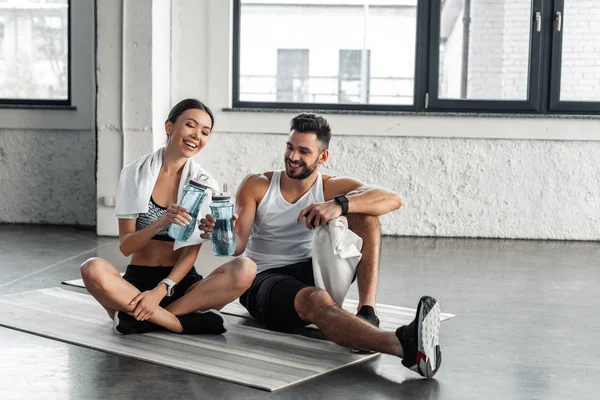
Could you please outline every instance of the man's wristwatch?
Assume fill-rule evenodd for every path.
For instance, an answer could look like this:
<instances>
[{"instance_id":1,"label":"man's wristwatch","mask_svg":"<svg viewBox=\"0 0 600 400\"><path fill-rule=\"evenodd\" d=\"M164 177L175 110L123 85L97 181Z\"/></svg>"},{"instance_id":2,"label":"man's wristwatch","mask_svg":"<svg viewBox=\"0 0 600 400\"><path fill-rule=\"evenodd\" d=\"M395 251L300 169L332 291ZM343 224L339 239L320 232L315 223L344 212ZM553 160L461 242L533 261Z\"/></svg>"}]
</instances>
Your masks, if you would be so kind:
<instances>
[{"instance_id":1,"label":"man's wristwatch","mask_svg":"<svg viewBox=\"0 0 600 400\"><path fill-rule=\"evenodd\" d=\"M342 208L342 215L347 217L348 213L348 199L345 195L341 194L334 197L335 202L341 206Z\"/></svg>"},{"instance_id":2,"label":"man's wristwatch","mask_svg":"<svg viewBox=\"0 0 600 400\"><path fill-rule=\"evenodd\" d=\"M166 278L159 282L160 283L158 284L163 283L167 286L167 292L166 296L169 297L170 297L173 295L174 291L174 287L176 284L175 282L167 278Z\"/></svg>"}]
</instances>

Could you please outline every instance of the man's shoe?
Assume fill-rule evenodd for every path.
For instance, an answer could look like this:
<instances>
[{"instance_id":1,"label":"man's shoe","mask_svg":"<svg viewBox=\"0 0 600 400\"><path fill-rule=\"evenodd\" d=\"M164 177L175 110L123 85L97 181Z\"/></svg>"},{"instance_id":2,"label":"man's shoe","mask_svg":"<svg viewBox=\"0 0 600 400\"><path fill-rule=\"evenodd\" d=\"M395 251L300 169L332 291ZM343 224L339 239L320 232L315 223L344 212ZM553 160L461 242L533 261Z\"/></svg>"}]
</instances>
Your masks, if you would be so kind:
<instances>
[{"instance_id":1,"label":"man's shoe","mask_svg":"<svg viewBox=\"0 0 600 400\"><path fill-rule=\"evenodd\" d=\"M363 305L360 309L356 315L358 317L364 320L372 325L378 329L380 325L380 321L376 314L374 308L368 305ZM372 351L353 348L352 351L356 353L375 353Z\"/></svg>"},{"instance_id":2,"label":"man's shoe","mask_svg":"<svg viewBox=\"0 0 600 400\"><path fill-rule=\"evenodd\" d=\"M404 356L402 363L404 366L418 373L428 379L433 377L440 367L442 361L442 357L439 342L440 312L439 305L435 299L429 296L425 296L420 299L416 313L415 319L409 325L403 326L397 329L396 334L403 348Z\"/></svg>"},{"instance_id":3,"label":"man's shoe","mask_svg":"<svg viewBox=\"0 0 600 400\"><path fill-rule=\"evenodd\" d=\"M356 316L365 320L374 326L378 328L379 328L380 324L380 321L376 314L374 308L368 305L365 305L361 307L361 308L356 315Z\"/></svg>"},{"instance_id":4,"label":"man's shoe","mask_svg":"<svg viewBox=\"0 0 600 400\"><path fill-rule=\"evenodd\" d=\"M115 332L123 335L139 333L144 333L156 331L164 329L158 325L148 321L139 321L130 315L125 312L117 311L114 316L113 323L113 327Z\"/></svg>"},{"instance_id":5,"label":"man's shoe","mask_svg":"<svg viewBox=\"0 0 600 400\"><path fill-rule=\"evenodd\" d=\"M182 326L183 330L182 334L214 334L216 335L225 333L227 330L227 324L221 313L216 310L212 309L207 311L200 311L184 315L177 316Z\"/></svg>"}]
</instances>

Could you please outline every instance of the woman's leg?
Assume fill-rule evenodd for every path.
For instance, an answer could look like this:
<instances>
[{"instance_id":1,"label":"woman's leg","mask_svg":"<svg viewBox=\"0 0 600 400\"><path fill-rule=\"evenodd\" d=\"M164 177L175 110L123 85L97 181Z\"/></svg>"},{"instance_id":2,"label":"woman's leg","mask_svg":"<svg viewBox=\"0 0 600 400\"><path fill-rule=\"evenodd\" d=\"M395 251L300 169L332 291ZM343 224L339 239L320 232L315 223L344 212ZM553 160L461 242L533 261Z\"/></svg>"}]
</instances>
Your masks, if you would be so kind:
<instances>
[{"instance_id":1,"label":"woman's leg","mask_svg":"<svg viewBox=\"0 0 600 400\"><path fill-rule=\"evenodd\" d=\"M235 300L249 288L256 274L256 264L248 258L242 257L238 257L217 268L208 276L191 287L184 296L167 306L166 309L175 315L182 315L198 311L205 311L211 309L215 309L219 310L229 303Z\"/></svg>"},{"instance_id":2,"label":"woman's leg","mask_svg":"<svg viewBox=\"0 0 600 400\"><path fill-rule=\"evenodd\" d=\"M108 262L100 258L90 258L81 265L81 273L85 286L88 291L106 310L112 320L116 311L120 311L125 312L131 315L134 309L129 303L140 291L131 284L121 277L118 271ZM163 308L159 307L149 320L154 323L174 332L180 333L183 329L178 318L170 312Z\"/></svg>"}]
</instances>

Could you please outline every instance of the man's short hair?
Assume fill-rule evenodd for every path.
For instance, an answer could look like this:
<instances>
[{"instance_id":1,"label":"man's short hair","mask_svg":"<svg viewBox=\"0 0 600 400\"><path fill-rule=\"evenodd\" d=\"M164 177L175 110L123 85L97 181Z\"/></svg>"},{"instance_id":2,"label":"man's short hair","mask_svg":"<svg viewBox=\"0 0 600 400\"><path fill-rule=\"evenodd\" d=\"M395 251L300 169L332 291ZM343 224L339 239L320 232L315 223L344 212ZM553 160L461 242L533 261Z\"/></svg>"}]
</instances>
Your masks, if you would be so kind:
<instances>
[{"instance_id":1,"label":"man's short hair","mask_svg":"<svg viewBox=\"0 0 600 400\"><path fill-rule=\"evenodd\" d=\"M294 130L300 133L315 133L318 139L323 145L322 150L328 149L331 137L331 129L326 119L322 116L311 113L301 113L292 119L290 130Z\"/></svg>"}]
</instances>

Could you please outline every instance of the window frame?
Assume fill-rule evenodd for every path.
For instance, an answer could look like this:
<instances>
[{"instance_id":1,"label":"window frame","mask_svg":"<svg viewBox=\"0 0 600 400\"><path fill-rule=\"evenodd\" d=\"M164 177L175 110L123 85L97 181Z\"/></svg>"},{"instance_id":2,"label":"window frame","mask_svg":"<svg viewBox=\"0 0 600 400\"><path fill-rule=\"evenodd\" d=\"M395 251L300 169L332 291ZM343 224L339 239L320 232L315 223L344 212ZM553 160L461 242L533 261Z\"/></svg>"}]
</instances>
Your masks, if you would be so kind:
<instances>
[{"instance_id":1,"label":"window frame","mask_svg":"<svg viewBox=\"0 0 600 400\"><path fill-rule=\"evenodd\" d=\"M549 10L550 19L548 28L552 31L550 71L550 79L551 81L549 93L549 110L562 113L579 113L583 112L600 113L600 100L596 101L571 101L561 100L562 68L562 53L563 43L564 21L562 24L562 28L559 33L556 23L556 18L557 12L561 12L563 20L565 16L565 0L554 0L552 6Z\"/></svg>"},{"instance_id":2,"label":"window frame","mask_svg":"<svg viewBox=\"0 0 600 400\"><path fill-rule=\"evenodd\" d=\"M370 111L387 111L391 112L398 111L417 111L416 105L396 105L352 104L344 103L340 104L330 103L305 103L283 102L267 102L245 101L240 100L239 92L240 84L240 68L241 48L240 44L241 22L241 0L233 0L232 31L232 108L247 108L281 109L316 110L347 110ZM417 69L418 63L415 61L415 78L414 91L417 87L417 74L422 75L422 70ZM419 16L417 12L417 32L419 27L418 20ZM417 53L418 45L415 45L415 52ZM418 1L419 4L424 2Z\"/></svg>"},{"instance_id":3,"label":"window frame","mask_svg":"<svg viewBox=\"0 0 600 400\"><path fill-rule=\"evenodd\" d=\"M554 27L554 14L557 7L564 9L564 0L531 0L530 54L528 76L528 95L526 100L445 99L439 97L439 57L441 6L442 0L417 1L414 89L413 105L404 105L309 103L243 101L239 99L240 67L241 0L233 0L232 15L231 106L233 110L240 109L305 110L377 112L415 112L422 113L517 114L541 116L552 116L569 114L586 115L597 115L600 111L600 102L584 102L560 101L560 71L562 55L562 34L558 35ZM542 20L542 31L537 33L535 15L540 11Z\"/></svg>"},{"instance_id":4,"label":"window frame","mask_svg":"<svg viewBox=\"0 0 600 400\"><path fill-rule=\"evenodd\" d=\"M533 17L541 5L542 0L532 0L531 13L532 18L530 27L528 80L527 99L523 100L498 100L476 99L448 99L439 97L439 61L441 14L441 0L432 0L430 11L430 29L429 52L430 56L429 73L428 109L439 111L456 112L464 111L473 112L499 112L522 113L536 113L540 108L540 75L534 71L540 71L543 55L541 42L542 32L537 32ZM472 1L467 0L468 4Z\"/></svg>"},{"instance_id":5,"label":"window frame","mask_svg":"<svg viewBox=\"0 0 600 400\"><path fill-rule=\"evenodd\" d=\"M0 107L8 107L51 108L68 108L72 107L72 37L71 33L72 23L72 0L67 0L67 52L68 50L67 59L67 99L43 99L45 98L35 99L5 98L0 97Z\"/></svg>"},{"instance_id":6,"label":"window frame","mask_svg":"<svg viewBox=\"0 0 600 400\"><path fill-rule=\"evenodd\" d=\"M95 129L96 103L96 30L97 22L95 1L71 1L69 10L71 18L70 23L71 38L70 45L70 77L71 84L70 105L11 104L0 104L0 129L16 129L78 131ZM104 23L100 18L100 26ZM106 80L107 76L100 78Z\"/></svg>"}]
</instances>

